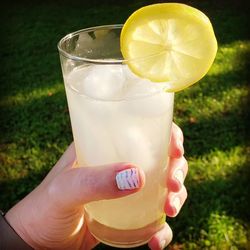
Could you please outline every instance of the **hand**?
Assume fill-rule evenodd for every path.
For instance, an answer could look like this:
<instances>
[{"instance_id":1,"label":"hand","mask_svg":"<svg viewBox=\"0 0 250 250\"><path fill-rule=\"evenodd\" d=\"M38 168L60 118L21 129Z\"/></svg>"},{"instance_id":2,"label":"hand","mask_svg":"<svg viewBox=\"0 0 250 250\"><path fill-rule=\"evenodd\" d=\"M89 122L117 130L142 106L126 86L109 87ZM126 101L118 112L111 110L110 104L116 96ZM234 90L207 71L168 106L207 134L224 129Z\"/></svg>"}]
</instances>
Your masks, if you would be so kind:
<instances>
[{"instance_id":1,"label":"hand","mask_svg":"<svg viewBox=\"0 0 250 250\"><path fill-rule=\"evenodd\" d=\"M34 190L15 206L9 210L5 217L18 234L31 246L36 249L92 249L98 242L90 233L83 219L84 215L83 205L91 201L103 199L113 199L128 195L138 191L143 184L142 180L141 186L135 189L122 191L118 189L115 180L116 174L124 169L131 168L131 164L121 163L111 164L106 166L77 168L75 164L76 157L74 144L71 144L61 158L38 187ZM165 211L167 215L172 217L177 215L187 196L186 190L183 184L187 171L187 162L183 156L184 152L183 147L183 136L181 130L177 125L173 124L169 155L170 159L167 182L169 192L166 200ZM172 231L166 223L163 228L153 236L149 243L149 247L154 250L160 249L169 244L172 238ZM144 174L139 170L140 176Z\"/></svg>"}]
</instances>

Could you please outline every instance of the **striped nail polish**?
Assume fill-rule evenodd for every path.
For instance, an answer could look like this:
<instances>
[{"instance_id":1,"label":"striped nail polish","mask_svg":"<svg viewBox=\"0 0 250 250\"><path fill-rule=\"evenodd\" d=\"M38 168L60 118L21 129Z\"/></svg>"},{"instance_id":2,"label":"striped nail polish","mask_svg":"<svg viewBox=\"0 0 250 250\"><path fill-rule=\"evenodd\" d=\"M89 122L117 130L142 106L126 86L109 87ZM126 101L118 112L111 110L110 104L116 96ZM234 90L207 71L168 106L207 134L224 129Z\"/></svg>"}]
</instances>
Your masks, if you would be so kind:
<instances>
[{"instance_id":1,"label":"striped nail polish","mask_svg":"<svg viewBox=\"0 0 250 250\"><path fill-rule=\"evenodd\" d=\"M118 189L123 190L130 190L135 189L139 187L139 173L137 168L130 168L121 171L117 173L116 177L116 181Z\"/></svg>"}]
</instances>

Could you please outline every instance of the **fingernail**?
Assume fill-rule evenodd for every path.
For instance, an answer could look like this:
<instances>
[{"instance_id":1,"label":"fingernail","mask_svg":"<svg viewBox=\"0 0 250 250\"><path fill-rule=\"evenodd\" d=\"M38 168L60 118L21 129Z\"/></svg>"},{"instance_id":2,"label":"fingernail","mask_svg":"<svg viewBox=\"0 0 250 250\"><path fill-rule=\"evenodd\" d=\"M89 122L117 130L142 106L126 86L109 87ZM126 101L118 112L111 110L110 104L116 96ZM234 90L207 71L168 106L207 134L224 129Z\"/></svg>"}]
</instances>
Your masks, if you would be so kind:
<instances>
[{"instance_id":1,"label":"fingernail","mask_svg":"<svg viewBox=\"0 0 250 250\"><path fill-rule=\"evenodd\" d=\"M181 185L183 185L184 179L184 174L182 170L180 169L179 169L175 172L174 177L180 184Z\"/></svg>"},{"instance_id":2,"label":"fingernail","mask_svg":"<svg viewBox=\"0 0 250 250\"><path fill-rule=\"evenodd\" d=\"M175 197L172 203L172 206L175 208L176 212L177 214L180 209L181 205L181 201L179 197Z\"/></svg>"},{"instance_id":3,"label":"fingernail","mask_svg":"<svg viewBox=\"0 0 250 250\"><path fill-rule=\"evenodd\" d=\"M164 249L166 244L166 240L162 240L160 243L160 249Z\"/></svg>"},{"instance_id":4,"label":"fingernail","mask_svg":"<svg viewBox=\"0 0 250 250\"><path fill-rule=\"evenodd\" d=\"M139 187L139 173L137 168L128 168L130 169L123 170L117 173L116 178L116 182L118 189L123 190L130 190L135 189Z\"/></svg>"}]
</instances>

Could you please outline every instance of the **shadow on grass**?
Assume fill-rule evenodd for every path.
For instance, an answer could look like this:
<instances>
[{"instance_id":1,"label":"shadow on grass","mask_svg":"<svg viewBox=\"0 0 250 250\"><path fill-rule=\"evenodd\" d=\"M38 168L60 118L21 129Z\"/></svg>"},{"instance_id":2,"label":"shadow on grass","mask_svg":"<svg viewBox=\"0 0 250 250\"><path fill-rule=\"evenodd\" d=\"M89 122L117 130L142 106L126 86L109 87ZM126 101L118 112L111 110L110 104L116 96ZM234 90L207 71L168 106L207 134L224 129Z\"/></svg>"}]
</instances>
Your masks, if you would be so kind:
<instances>
[{"instance_id":1,"label":"shadow on grass","mask_svg":"<svg viewBox=\"0 0 250 250\"><path fill-rule=\"evenodd\" d=\"M226 73L217 75L207 76L200 83L181 93L176 96L176 104L180 99L180 104L187 94L188 99L201 100L200 93L206 98L209 98L223 105L223 109L207 117L198 112L197 113L197 117L193 112L192 108L187 105L179 105L175 110L174 116L178 119L179 118L185 121L180 124L185 136L185 146L188 157L198 157L206 154L215 149L224 150L228 150L236 145L249 146L249 130L247 129L250 125L249 108L249 90L248 86L249 82L249 74L248 70L249 66L249 50L245 53L241 53L235 60L235 65L237 65L237 61L241 61L241 66L238 70L234 69ZM230 92L230 90L238 90L236 89L248 91L248 96L244 94L241 98L237 97L239 99L238 103L232 104L234 101L234 96Z\"/></svg>"},{"instance_id":2,"label":"shadow on grass","mask_svg":"<svg viewBox=\"0 0 250 250\"><path fill-rule=\"evenodd\" d=\"M0 95L2 96L28 92L40 87L51 87L56 82L62 81L62 78L58 54L56 46L58 41L65 35L70 32L86 27L96 25L116 23L123 23L134 10L144 5L161 1L124 1L105 0L101 2L95 0L90 3L89 1L74 1L65 0L59 3L59 0L49 1L31 1L27 0L21 3L19 1L3 2L4 10L2 17L1 33L4 34L4 39L1 39L0 53L2 62L0 79L3 84L0 85ZM242 1L216 1L182 1L204 10L211 18L216 31L219 44L230 43L234 41L249 39L249 33L247 29L247 12ZM225 77L220 79L223 81L238 79L237 74L229 73ZM230 84L222 84L226 88L234 83Z\"/></svg>"},{"instance_id":3,"label":"shadow on grass","mask_svg":"<svg viewBox=\"0 0 250 250\"><path fill-rule=\"evenodd\" d=\"M184 122L181 126L183 130L185 137L185 149L187 157L201 157L214 150L227 151L236 146L249 146L249 133L247 129L249 125L248 113L247 105L240 110L236 108L227 112L227 113L213 117L208 119L204 118L197 118L195 123L188 121Z\"/></svg>"},{"instance_id":4,"label":"shadow on grass","mask_svg":"<svg viewBox=\"0 0 250 250\"><path fill-rule=\"evenodd\" d=\"M0 164L0 188L1 192L0 205L1 209L9 209L15 202L23 197L39 183L59 158L65 148L72 140L72 136L66 100L64 91L60 91L55 93L48 93L48 95L40 98L33 98L32 101L27 101L20 105L13 103L9 106L0 107L0 116L1 120L0 124L1 136L0 141L1 145ZM11 179L7 181L5 176ZM20 176L20 178L15 178L15 176ZM23 175L27 177L22 178Z\"/></svg>"},{"instance_id":5,"label":"shadow on grass","mask_svg":"<svg viewBox=\"0 0 250 250\"><path fill-rule=\"evenodd\" d=\"M0 187L1 193L0 206L1 210L6 211L15 204L22 199L36 187L44 178L47 174L48 169L43 169L45 170L38 171L34 171L30 172L27 176L21 178L10 180L6 180L0 181Z\"/></svg>"},{"instance_id":6,"label":"shadow on grass","mask_svg":"<svg viewBox=\"0 0 250 250\"><path fill-rule=\"evenodd\" d=\"M189 238L191 234L193 238L197 240L200 237L201 229L208 231L208 220L213 212L214 213L224 214L239 220L244 226L246 230L249 229L250 210L248 209L250 205L250 199L249 195L250 191L250 187L249 182L250 176L249 161L248 163L240 167L237 172L233 173L229 176L224 178L216 178L212 180L203 181L198 183L188 178L186 186L189 194L187 201L177 218L168 220L175 233L175 240L180 242Z\"/></svg>"},{"instance_id":7,"label":"shadow on grass","mask_svg":"<svg viewBox=\"0 0 250 250\"><path fill-rule=\"evenodd\" d=\"M91 26L118 23L123 23L129 14L131 9L137 9L136 1L130 1L130 5L121 0L120 4L112 0L89 2L91 1L76 1L74 2L66 0L62 2L57 0L51 1L30 1L26 0L21 3L15 0L11 2L4 1L3 6L5 10L2 14L2 24L0 28L1 33L4 34L4 38L0 40L1 69L0 80L2 84L0 86L0 95L2 96L28 92L40 87L52 87L54 82L62 81L62 76L60 67L59 56L57 49L57 44L61 38L67 34L76 30ZM124 4L127 4L125 9ZM98 7L94 3L96 2Z\"/></svg>"},{"instance_id":8,"label":"shadow on grass","mask_svg":"<svg viewBox=\"0 0 250 250\"><path fill-rule=\"evenodd\" d=\"M27 101L19 105L14 104L2 107L1 106L0 115L2 121L0 125L2 136L0 140L3 143L9 143L14 142L24 146L43 146L51 142L55 143L63 138L70 139L71 131L69 116L65 94L63 89L54 93L47 92L49 93L47 95Z\"/></svg>"}]
</instances>

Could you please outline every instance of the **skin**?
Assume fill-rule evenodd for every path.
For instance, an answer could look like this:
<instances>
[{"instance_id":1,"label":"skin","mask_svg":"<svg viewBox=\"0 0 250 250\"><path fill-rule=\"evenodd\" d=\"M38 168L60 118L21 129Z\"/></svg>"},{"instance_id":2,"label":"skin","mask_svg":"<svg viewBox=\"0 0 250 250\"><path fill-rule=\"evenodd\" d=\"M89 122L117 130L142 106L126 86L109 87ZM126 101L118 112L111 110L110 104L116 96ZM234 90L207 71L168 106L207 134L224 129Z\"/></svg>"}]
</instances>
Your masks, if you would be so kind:
<instances>
[{"instance_id":1,"label":"skin","mask_svg":"<svg viewBox=\"0 0 250 250\"><path fill-rule=\"evenodd\" d=\"M74 144L72 143L46 177L37 188L36 188L22 200L7 212L6 219L19 235L31 246L35 249L82 249L86 250L94 248L99 242L90 234L84 220L84 215L83 204L93 201L103 199L112 199L122 197L139 191L144 184L144 173L139 169L141 183L139 188L131 190L119 190L114 179L118 171L133 167L138 167L128 163L117 163L103 166L78 168L76 165L76 156ZM169 154L170 158L166 183L166 185L169 191L165 203L165 213L170 217L175 217L179 212L187 197L187 192L183 183L188 170L188 165L184 156L183 139L183 135L181 129L173 122ZM147 245L154 250L162 249L170 243L172 239L172 231L166 222L164 227L153 236Z\"/></svg>"}]
</instances>

